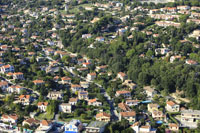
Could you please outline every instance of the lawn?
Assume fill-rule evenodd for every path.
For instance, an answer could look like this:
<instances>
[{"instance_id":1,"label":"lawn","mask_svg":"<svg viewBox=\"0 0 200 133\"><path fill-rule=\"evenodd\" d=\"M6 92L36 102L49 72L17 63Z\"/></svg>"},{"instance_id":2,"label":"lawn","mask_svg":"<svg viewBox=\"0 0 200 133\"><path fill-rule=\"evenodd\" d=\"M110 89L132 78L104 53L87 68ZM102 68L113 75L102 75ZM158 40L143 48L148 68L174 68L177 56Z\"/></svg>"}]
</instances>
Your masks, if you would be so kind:
<instances>
[{"instance_id":1,"label":"lawn","mask_svg":"<svg viewBox=\"0 0 200 133\"><path fill-rule=\"evenodd\" d=\"M44 113L40 113L37 117L36 115L36 119L41 120L47 119L48 120L52 120L54 118L54 114Z\"/></svg>"}]
</instances>

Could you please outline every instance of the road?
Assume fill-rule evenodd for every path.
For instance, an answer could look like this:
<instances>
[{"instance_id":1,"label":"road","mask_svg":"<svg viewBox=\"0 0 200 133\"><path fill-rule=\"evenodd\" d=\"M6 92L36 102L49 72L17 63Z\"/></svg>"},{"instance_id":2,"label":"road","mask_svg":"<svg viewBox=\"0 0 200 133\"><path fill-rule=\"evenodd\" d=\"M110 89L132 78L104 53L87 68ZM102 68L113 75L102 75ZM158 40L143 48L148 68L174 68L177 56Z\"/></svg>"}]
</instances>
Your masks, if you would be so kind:
<instances>
[{"instance_id":1,"label":"road","mask_svg":"<svg viewBox=\"0 0 200 133\"><path fill-rule=\"evenodd\" d=\"M77 76L78 77L85 81L92 83L93 83L102 89L100 90L103 90L104 94L104 95L106 98L110 106L110 111L112 120L114 121L118 120L118 117L117 112L114 107L113 101L106 91L106 89L101 85L92 81L87 81L86 78L80 75L75 74L73 71L70 71L69 67L65 66L61 68L67 71L72 74L73 77ZM52 61L56 61L55 60L51 58L51 57L45 54L43 54L46 58ZM59 120L56 118L58 118L58 114L56 114L54 119L55 121ZM68 50L67 52L69 52Z\"/></svg>"}]
</instances>

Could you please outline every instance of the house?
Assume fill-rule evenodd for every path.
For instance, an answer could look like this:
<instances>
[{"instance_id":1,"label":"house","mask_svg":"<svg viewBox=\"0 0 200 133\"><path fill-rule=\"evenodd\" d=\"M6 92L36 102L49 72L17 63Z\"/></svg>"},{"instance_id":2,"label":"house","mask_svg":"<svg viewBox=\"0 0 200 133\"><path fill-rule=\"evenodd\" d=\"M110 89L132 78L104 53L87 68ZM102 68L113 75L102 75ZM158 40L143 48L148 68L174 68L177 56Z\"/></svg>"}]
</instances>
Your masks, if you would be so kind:
<instances>
[{"instance_id":1,"label":"house","mask_svg":"<svg viewBox=\"0 0 200 133\"><path fill-rule=\"evenodd\" d=\"M179 112L180 108L180 105L177 104L172 101L167 101L166 103L166 107L165 107L167 111L172 112Z\"/></svg>"},{"instance_id":2,"label":"house","mask_svg":"<svg viewBox=\"0 0 200 133\"><path fill-rule=\"evenodd\" d=\"M186 64L191 65L197 65L198 63L196 61L189 59L187 61L186 59Z\"/></svg>"},{"instance_id":3,"label":"house","mask_svg":"<svg viewBox=\"0 0 200 133\"><path fill-rule=\"evenodd\" d=\"M10 72L14 72L14 67L10 65L3 65L1 68L1 73L5 74L6 73Z\"/></svg>"},{"instance_id":4,"label":"house","mask_svg":"<svg viewBox=\"0 0 200 133\"><path fill-rule=\"evenodd\" d=\"M19 103L21 103L23 105L29 105L31 103L32 99L33 98L29 95L20 95L19 98Z\"/></svg>"},{"instance_id":5,"label":"house","mask_svg":"<svg viewBox=\"0 0 200 133\"><path fill-rule=\"evenodd\" d=\"M90 67L92 64L89 62L86 62L82 63L83 67Z\"/></svg>"},{"instance_id":6,"label":"house","mask_svg":"<svg viewBox=\"0 0 200 133\"><path fill-rule=\"evenodd\" d=\"M38 104L37 105L40 111L45 112L47 108L48 104L48 102L38 102Z\"/></svg>"},{"instance_id":7,"label":"house","mask_svg":"<svg viewBox=\"0 0 200 133\"><path fill-rule=\"evenodd\" d=\"M96 98L94 99L92 99L88 100L88 105L95 106L102 106L102 102L98 102Z\"/></svg>"},{"instance_id":8,"label":"house","mask_svg":"<svg viewBox=\"0 0 200 133\"><path fill-rule=\"evenodd\" d=\"M110 122L110 120L111 116L108 114L104 112L102 112L97 114L96 115L96 120L99 121Z\"/></svg>"},{"instance_id":9,"label":"house","mask_svg":"<svg viewBox=\"0 0 200 133\"><path fill-rule=\"evenodd\" d=\"M63 97L63 92L57 91L52 91L48 93L47 97L52 100L56 100L64 98Z\"/></svg>"},{"instance_id":10,"label":"house","mask_svg":"<svg viewBox=\"0 0 200 133\"><path fill-rule=\"evenodd\" d=\"M70 122L65 124L64 129L65 132L63 133L80 133L82 131L83 127L83 125L80 120L72 119Z\"/></svg>"},{"instance_id":11,"label":"house","mask_svg":"<svg viewBox=\"0 0 200 133\"><path fill-rule=\"evenodd\" d=\"M102 65L104 66L96 66L96 67L95 71L100 72L105 72L108 66L106 65Z\"/></svg>"},{"instance_id":12,"label":"house","mask_svg":"<svg viewBox=\"0 0 200 133\"><path fill-rule=\"evenodd\" d=\"M145 125L141 126L139 122L134 123L131 127L134 131L136 133L156 133L156 129L150 127L152 126L148 125Z\"/></svg>"},{"instance_id":13,"label":"house","mask_svg":"<svg viewBox=\"0 0 200 133\"><path fill-rule=\"evenodd\" d=\"M177 6L177 9L180 10L189 10L190 8L190 6Z\"/></svg>"},{"instance_id":14,"label":"house","mask_svg":"<svg viewBox=\"0 0 200 133\"><path fill-rule=\"evenodd\" d=\"M28 125L30 126L28 127L34 127L39 125L40 123L40 121L33 118L29 118L25 120L22 122L22 124L23 126Z\"/></svg>"},{"instance_id":15,"label":"house","mask_svg":"<svg viewBox=\"0 0 200 133\"><path fill-rule=\"evenodd\" d=\"M96 73L88 73L87 76L87 80L89 81L93 81L96 77Z\"/></svg>"},{"instance_id":16,"label":"house","mask_svg":"<svg viewBox=\"0 0 200 133\"><path fill-rule=\"evenodd\" d=\"M45 82L42 80L35 80L32 82L36 85L43 85Z\"/></svg>"},{"instance_id":17,"label":"house","mask_svg":"<svg viewBox=\"0 0 200 133\"><path fill-rule=\"evenodd\" d=\"M133 122L133 124L136 120L136 112L135 111L131 111L129 112L120 112L119 119L121 122L122 118L123 118L127 119L129 122Z\"/></svg>"},{"instance_id":18,"label":"house","mask_svg":"<svg viewBox=\"0 0 200 133\"><path fill-rule=\"evenodd\" d=\"M121 72L120 71L117 75L117 78L121 79L123 81L127 79L128 77L125 73Z\"/></svg>"},{"instance_id":19,"label":"house","mask_svg":"<svg viewBox=\"0 0 200 133\"><path fill-rule=\"evenodd\" d=\"M23 73L21 72L15 72L17 73L13 73L13 79L19 80L23 80L24 78Z\"/></svg>"},{"instance_id":20,"label":"house","mask_svg":"<svg viewBox=\"0 0 200 133\"><path fill-rule=\"evenodd\" d=\"M20 94L21 91L25 89L24 87L17 85L13 85L7 88L6 89L8 93L15 93Z\"/></svg>"},{"instance_id":21,"label":"house","mask_svg":"<svg viewBox=\"0 0 200 133\"><path fill-rule=\"evenodd\" d=\"M1 118L2 121L4 122L8 122L13 124L17 123L18 119L18 116L16 115L9 115L3 114Z\"/></svg>"},{"instance_id":22,"label":"house","mask_svg":"<svg viewBox=\"0 0 200 133\"><path fill-rule=\"evenodd\" d=\"M158 111L158 109L159 105L157 104L148 104L147 108L148 106L148 111L152 113L154 110Z\"/></svg>"},{"instance_id":23,"label":"house","mask_svg":"<svg viewBox=\"0 0 200 133\"><path fill-rule=\"evenodd\" d=\"M86 130L86 133L103 133L106 125L107 125L107 123L102 121L91 121L86 128L85 132Z\"/></svg>"},{"instance_id":24,"label":"house","mask_svg":"<svg viewBox=\"0 0 200 133\"><path fill-rule=\"evenodd\" d=\"M179 129L179 125L178 125L174 123L169 123L168 125L168 129L173 132L178 133Z\"/></svg>"},{"instance_id":25,"label":"house","mask_svg":"<svg viewBox=\"0 0 200 133\"><path fill-rule=\"evenodd\" d=\"M127 99L125 103L129 106L137 106L139 104L139 100L132 100L128 99L128 101Z\"/></svg>"},{"instance_id":26,"label":"house","mask_svg":"<svg viewBox=\"0 0 200 133\"><path fill-rule=\"evenodd\" d=\"M104 37L96 37L96 39L95 40L100 42L104 42L105 41Z\"/></svg>"},{"instance_id":27,"label":"house","mask_svg":"<svg viewBox=\"0 0 200 133\"><path fill-rule=\"evenodd\" d=\"M165 121L166 117L166 115L161 111L157 110L153 110L152 114L152 118L155 120L160 121Z\"/></svg>"},{"instance_id":28,"label":"house","mask_svg":"<svg viewBox=\"0 0 200 133\"><path fill-rule=\"evenodd\" d=\"M89 86L89 82L85 81L80 81L80 84L82 88L88 88Z\"/></svg>"},{"instance_id":29,"label":"house","mask_svg":"<svg viewBox=\"0 0 200 133\"><path fill-rule=\"evenodd\" d=\"M170 63L172 63L176 60L182 59L181 58L181 56L179 55L175 56L171 56L170 59Z\"/></svg>"},{"instance_id":30,"label":"house","mask_svg":"<svg viewBox=\"0 0 200 133\"><path fill-rule=\"evenodd\" d=\"M200 120L200 110L192 110L188 109L190 110L182 110L181 113L181 125L179 126L183 127L196 128L198 127L198 123Z\"/></svg>"},{"instance_id":31,"label":"house","mask_svg":"<svg viewBox=\"0 0 200 133\"><path fill-rule=\"evenodd\" d=\"M78 92L76 91L81 91L82 89L82 87L80 85L76 84L71 84L71 89L73 93Z\"/></svg>"},{"instance_id":32,"label":"house","mask_svg":"<svg viewBox=\"0 0 200 133\"><path fill-rule=\"evenodd\" d=\"M61 78L62 84L71 84L71 78L67 77L63 77Z\"/></svg>"},{"instance_id":33,"label":"house","mask_svg":"<svg viewBox=\"0 0 200 133\"><path fill-rule=\"evenodd\" d=\"M79 91L78 94L78 98L81 100L87 100L88 98L88 92L86 91Z\"/></svg>"},{"instance_id":34,"label":"house","mask_svg":"<svg viewBox=\"0 0 200 133\"><path fill-rule=\"evenodd\" d=\"M79 100L78 98L70 98L69 100L69 104L74 105L76 105Z\"/></svg>"},{"instance_id":35,"label":"house","mask_svg":"<svg viewBox=\"0 0 200 133\"><path fill-rule=\"evenodd\" d=\"M65 113L71 113L72 111L72 105L68 103L63 103L59 105L59 111Z\"/></svg>"},{"instance_id":36,"label":"house","mask_svg":"<svg viewBox=\"0 0 200 133\"><path fill-rule=\"evenodd\" d=\"M90 34L83 34L82 37L84 39L88 39L92 37L92 35Z\"/></svg>"},{"instance_id":37,"label":"house","mask_svg":"<svg viewBox=\"0 0 200 133\"><path fill-rule=\"evenodd\" d=\"M6 90L8 87L8 82L6 81L1 81L0 83L0 87L2 91L6 91Z\"/></svg>"},{"instance_id":38,"label":"house","mask_svg":"<svg viewBox=\"0 0 200 133\"><path fill-rule=\"evenodd\" d=\"M40 123L40 125L36 130L35 132L43 133L47 133L52 129L53 125L54 124L50 121L46 120L42 120Z\"/></svg>"},{"instance_id":39,"label":"house","mask_svg":"<svg viewBox=\"0 0 200 133\"><path fill-rule=\"evenodd\" d=\"M123 84L124 85L128 86L130 89L131 90L135 89L137 86L136 84L131 81L133 80L125 80Z\"/></svg>"},{"instance_id":40,"label":"house","mask_svg":"<svg viewBox=\"0 0 200 133\"><path fill-rule=\"evenodd\" d=\"M131 92L130 91L122 90L120 91L116 91L115 97L116 96L117 97L122 96L126 98L132 97L131 96Z\"/></svg>"},{"instance_id":41,"label":"house","mask_svg":"<svg viewBox=\"0 0 200 133\"><path fill-rule=\"evenodd\" d=\"M144 90L147 95L147 97L152 98L157 94L157 91L153 90L155 89L149 86L145 86L144 89Z\"/></svg>"},{"instance_id":42,"label":"house","mask_svg":"<svg viewBox=\"0 0 200 133\"><path fill-rule=\"evenodd\" d=\"M127 104L122 102L118 104L118 107L121 113L121 110L123 112L127 112L131 111L131 110Z\"/></svg>"}]
</instances>

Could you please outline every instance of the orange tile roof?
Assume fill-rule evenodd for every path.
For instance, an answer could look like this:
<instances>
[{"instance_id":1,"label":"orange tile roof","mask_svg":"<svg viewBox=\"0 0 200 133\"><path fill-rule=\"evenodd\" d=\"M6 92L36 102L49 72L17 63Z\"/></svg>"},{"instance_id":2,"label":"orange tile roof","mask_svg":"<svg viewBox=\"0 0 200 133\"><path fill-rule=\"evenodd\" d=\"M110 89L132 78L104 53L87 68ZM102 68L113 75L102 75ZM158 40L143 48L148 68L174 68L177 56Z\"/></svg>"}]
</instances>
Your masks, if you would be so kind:
<instances>
[{"instance_id":1,"label":"orange tile roof","mask_svg":"<svg viewBox=\"0 0 200 133\"><path fill-rule=\"evenodd\" d=\"M110 115L104 112L96 114L96 118L103 117L110 117Z\"/></svg>"},{"instance_id":2,"label":"orange tile roof","mask_svg":"<svg viewBox=\"0 0 200 133\"><path fill-rule=\"evenodd\" d=\"M97 101L96 97L95 99L91 99L87 102L92 103Z\"/></svg>"},{"instance_id":3,"label":"orange tile roof","mask_svg":"<svg viewBox=\"0 0 200 133\"><path fill-rule=\"evenodd\" d=\"M115 93L122 94L130 93L130 91L122 90L120 91L118 91Z\"/></svg>"},{"instance_id":4,"label":"orange tile roof","mask_svg":"<svg viewBox=\"0 0 200 133\"><path fill-rule=\"evenodd\" d=\"M128 105L122 102L123 103L119 103L118 106L118 107L124 111L130 111L131 110L128 106Z\"/></svg>"},{"instance_id":5,"label":"orange tile roof","mask_svg":"<svg viewBox=\"0 0 200 133\"><path fill-rule=\"evenodd\" d=\"M51 123L51 121L43 120L42 120L41 124L44 126L49 126Z\"/></svg>"},{"instance_id":6,"label":"orange tile roof","mask_svg":"<svg viewBox=\"0 0 200 133\"><path fill-rule=\"evenodd\" d=\"M176 104L172 101L167 101L167 104L171 106L174 106Z\"/></svg>"},{"instance_id":7,"label":"orange tile roof","mask_svg":"<svg viewBox=\"0 0 200 133\"><path fill-rule=\"evenodd\" d=\"M130 111L132 112L120 112L121 116L124 117L129 117L136 116L136 112L134 111Z\"/></svg>"},{"instance_id":8,"label":"orange tile roof","mask_svg":"<svg viewBox=\"0 0 200 133\"><path fill-rule=\"evenodd\" d=\"M30 97L30 95L20 95L19 98L21 99L26 98L24 99L29 99Z\"/></svg>"},{"instance_id":9,"label":"orange tile roof","mask_svg":"<svg viewBox=\"0 0 200 133\"><path fill-rule=\"evenodd\" d=\"M48 102L38 102L38 104L36 105L41 106L42 105L47 106L48 104Z\"/></svg>"},{"instance_id":10,"label":"orange tile roof","mask_svg":"<svg viewBox=\"0 0 200 133\"><path fill-rule=\"evenodd\" d=\"M36 84L39 83L44 83L44 81L42 80L36 80L32 81Z\"/></svg>"},{"instance_id":11,"label":"orange tile roof","mask_svg":"<svg viewBox=\"0 0 200 133\"><path fill-rule=\"evenodd\" d=\"M8 85L8 82L6 81L1 81L0 84L0 86L3 86Z\"/></svg>"}]
</instances>

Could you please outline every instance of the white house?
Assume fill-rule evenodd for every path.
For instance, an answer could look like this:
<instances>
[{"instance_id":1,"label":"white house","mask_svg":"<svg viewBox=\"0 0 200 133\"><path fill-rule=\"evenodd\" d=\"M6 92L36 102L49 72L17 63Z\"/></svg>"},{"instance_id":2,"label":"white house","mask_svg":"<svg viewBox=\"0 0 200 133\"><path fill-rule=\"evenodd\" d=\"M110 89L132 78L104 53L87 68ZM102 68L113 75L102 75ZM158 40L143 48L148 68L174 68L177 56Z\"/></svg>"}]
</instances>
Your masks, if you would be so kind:
<instances>
[{"instance_id":1,"label":"white house","mask_svg":"<svg viewBox=\"0 0 200 133\"><path fill-rule=\"evenodd\" d=\"M38 104L37 104L39 109L41 110L39 111L45 112L47 108L48 104L48 102L38 102Z\"/></svg>"},{"instance_id":2,"label":"white house","mask_svg":"<svg viewBox=\"0 0 200 133\"><path fill-rule=\"evenodd\" d=\"M96 73L88 73L87 76L87 80L92 81L96 78Z\"/></svg>"},{"instance_id":3,"label":"white house","mask_svg":"<svg viewBox=\"0 0 200 133\"><path fill-rule=\"evenodd\" d=\"M18 117L17 115L4 115L6 114L2 115L1 120L4 122L14 123L12 124L17 123Z\"/></svg>"},{"instance_id":4,"label":"white house","mask_svg":"<svg viewBox=\"0 0 200 133\"><path fill-rule=\"evenodd\" d=\"M59 105L59 111L65 113L71 113L72 111L72 105L68 103L63 103Z\"/></svg>"},{"instance_id":5,"label":"white house","mask_svg":"<svg viewBox=\"0 0 200 133\"><path fill-rule=\"evenodd\" d=\"M5 91L8 87L8 82L6 81L1 81L0 84L0 88L3 90L1 91Z\"/></svg>"},{"instance_id":6,"label":"white house","mask_svg":"<svg viewBox=\"0 0 200 133\"><path fill-rule=\"evenodd\" d=\"M172 101L167 101L166 103L166 107L165 107L167 111L172 112L179 112L180 108L180 105L177 104Z\"/></svg>"},{"instance_id":7,"label":"white house","mask_svg":"<svg viewBox=\"0 0 200 133\"><path fill-rule=\"evenodd\" d=\"M1 73L4 73L2 74L10 72L14 72L14 67L10 65L5 65L1 67Z\"/></svg>"},{"instance_id":8,"label":"white house","mask_svg":"<svg viewBox=\"0 0 200 133\"><path fill-rule=\"evenodd\" d=\"M74 119L72 120L68 123L66 123L64 128L65 132L66 133L71 133L69 132L74 133L80 133L83 128L83 123L82 125L81 121Z\"/></svg>"}]
</instances>

